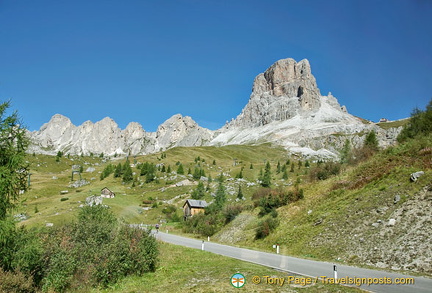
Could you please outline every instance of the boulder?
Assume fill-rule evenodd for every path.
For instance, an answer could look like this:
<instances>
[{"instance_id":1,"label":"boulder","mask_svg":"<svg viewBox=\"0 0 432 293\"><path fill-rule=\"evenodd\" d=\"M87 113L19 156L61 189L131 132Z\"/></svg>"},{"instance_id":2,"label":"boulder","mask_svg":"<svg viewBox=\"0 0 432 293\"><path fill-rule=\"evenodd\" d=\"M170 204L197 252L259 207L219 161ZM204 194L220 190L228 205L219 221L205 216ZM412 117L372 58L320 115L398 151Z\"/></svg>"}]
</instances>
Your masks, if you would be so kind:
<instances>
[{"instance_id":1,"label":"boulder","mask_svg":"<svg viewBox=\"0 0 432 293\"><path fill-rule=\"evenodd\" d=\"M396 220L392 218L393 219L390 219L387 225L390 226L395 226L396 222Z\"/></svg>"},{"instance_id":2,"label":"boulder","mask_svg":"<svg viewBox=\"0 0 432 293\"><path fill-rule=\"evenodd\" d=\"M399 202L401 198L399 194L398 194L394 196L394 201L393 199L394 204L397 204Z\"/></svg>"},{"instance_id":3,"label":"boulder","mask_svg":"<svg viewBox=\"0 0 432 293\"><path fill-rule=\"evenodd\" d=\"M412 182L416 182L420 176L421 177L423 174L424 176L424 171L420 171L410 174L410 179Z\"/></svg>"},{"instance_id":4,"label":"boulder","mask_svg":"<svg viewBox=\"0 0 432 293\"><path fill-rule=\"evenodd\" d=\"M101 196L92 195L92 196L87 197L86 200L86 205L90 206L101 205L103 200Z\"/></svg>"}]
</instances>

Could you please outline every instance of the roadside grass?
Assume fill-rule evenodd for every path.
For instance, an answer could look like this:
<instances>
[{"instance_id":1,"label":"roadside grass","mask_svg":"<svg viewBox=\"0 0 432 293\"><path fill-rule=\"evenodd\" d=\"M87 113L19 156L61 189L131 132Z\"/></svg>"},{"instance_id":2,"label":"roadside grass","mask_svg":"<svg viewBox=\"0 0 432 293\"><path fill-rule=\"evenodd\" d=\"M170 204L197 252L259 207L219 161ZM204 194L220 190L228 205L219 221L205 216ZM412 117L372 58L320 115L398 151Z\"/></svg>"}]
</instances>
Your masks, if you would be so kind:
<instances>
[{"instance_id":1,"label":"roadside grass","mask_svg":"<svg viewBox=\"0 0 432 293\"><path fill-rule=\"evenodd\" d=\"M141 277L135 276L126 278L121 282L107 289L94 289L90 291L94 293L125 292L216 292L320 292L364 292L356 287L346 287L335 285L323 284L319 281L314 285L307 286L295 285L288 285L286 282L283 286L272 284L265 284L264 276L283 278L286 280L289 273L242 261L195 249L188 248L160 242L160 261L159 266L155 273L148 273ZM245 285L241 288L234 288L230 283L230 278L236 273L240 273L244 275L246 279ZM262 281L260 284L253 284L252 279L253 276L260 276ZM87 291L76 291L79 292L89 292Z\"/></svg>"}]
</instances>

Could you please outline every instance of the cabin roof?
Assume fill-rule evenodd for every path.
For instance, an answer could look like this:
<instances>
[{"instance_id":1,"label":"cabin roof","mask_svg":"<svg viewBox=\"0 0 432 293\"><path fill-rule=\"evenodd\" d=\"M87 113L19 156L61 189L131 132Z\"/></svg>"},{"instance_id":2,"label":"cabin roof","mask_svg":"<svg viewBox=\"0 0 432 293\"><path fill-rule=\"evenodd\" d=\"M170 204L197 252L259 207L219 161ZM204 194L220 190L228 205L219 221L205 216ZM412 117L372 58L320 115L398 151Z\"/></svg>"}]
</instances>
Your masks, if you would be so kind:
<instances>
[{"instance_id":1,"label":"cabin roof","mask_svg":"<svg viewBox=\"0 0 432 293\"><path fill-rule=\"evenodd\" d=\"M204 200L199 200L187 199L184 205L188 204L191 208L204 208L208 206L207 202Z\"/></svg>"}]
</instances>

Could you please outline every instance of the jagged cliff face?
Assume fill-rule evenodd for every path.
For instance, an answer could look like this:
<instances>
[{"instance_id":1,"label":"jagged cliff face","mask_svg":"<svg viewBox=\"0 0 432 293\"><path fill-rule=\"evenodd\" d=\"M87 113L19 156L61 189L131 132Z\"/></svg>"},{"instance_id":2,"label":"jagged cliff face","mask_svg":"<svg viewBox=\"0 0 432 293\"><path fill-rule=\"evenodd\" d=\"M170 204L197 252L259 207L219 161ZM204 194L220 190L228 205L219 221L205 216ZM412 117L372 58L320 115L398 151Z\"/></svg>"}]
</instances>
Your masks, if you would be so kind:
<instances>
[{"instance_id":1,"label":"jagged cliff face","mask_svg":"<svg viewBox=\"0 0 432 293\"><path fill-rule=\"evenodd\" d=\"M42 126L40 130L30 134L33 142L30 151L41 153L54 154L59 151L74 154L88 154L92 153L97 154L103 153L107 155L122 154L146 154L155 152L177 146L200 146L208 142L213 136L212 131L201 127L189 117L184 117L178 114L172 117L159 126L157 132L146 132L139 123L135 122L129 123L125 130L121 130L115 121L107 117L100 121L95 123L88 121L79 126L74 126L68 118L59 114L55 114L49 122Z\"/></svg>"},{"instance_id":2,"label":"jagged cliff face","mask_svg":"<svg viewBox=\"0 0 432 293\"><path fill-rule=\"evenodd\" d=\"M297 63L294 59L284 59L276 62L263 73L259 74L254 81L251 97L248 103L241 113L236 119L234 125L245 127L255 127L265 125L274 121L284 121L300 114L317 111L321 107L320 93L310 67L308 60L305 59Z\"/></svg>"},{"instance_id":3,"label":"jagged cliff face","mask_svg":"<svg viewBox=\"0 0 432 293\"><path fill-rule=\"evenodd\" d=\"M360 134L374 129L382 140L383 145L388 144L388 136L378 127L363 124L361 120L349 114L344 106L340 105L335 97L330 93L326 96L322 96L307 60L303 60L297 63L294 59L285 59L277 61L264 72L260 74L255 78L251 95L248 103L237 118L233 120L218 131L216 137L211 141L212 145L236 144L253 143L268 141L274 142L284 146L291 152L309 156L317 156L327 158L335 158L348 137L354 146L359 146L363 140Z\"/></svg>"},{"instance_id":4,"label":"jagged cliff face","mask_svg":"<svg viewBox=\"0 0 432 293\"><path fill-rule=\"evenodd\" d=\"M257 76L254 81L250 98L248 103L237 117L215 132L201 127L189 117L184 117L179 114L173 116L160 125L156 132L146 132L138 122L132 122L122 131L110 117L95 123L88 121L79 126L74 126L67 117L57 114L38 131L30 134L34 143L30 151L53 154L60 150L67 153L76 154L103 153L108 155L119 154L147 154L178 146L220 145L271 142L284 146L288 151L302 155L326 158L335 158L347 138L354 147L362 144L366 132L375 130L382 146L386 146L394 142L400 129L390 129L385 131L374 125L365 125L357 118L349 114L344 106L339 105L337 99L330 94L322 97L309 63L306 59L297 62L292 59L283 59L276 62L265 71Z\"/></svg>"}]
</instances>

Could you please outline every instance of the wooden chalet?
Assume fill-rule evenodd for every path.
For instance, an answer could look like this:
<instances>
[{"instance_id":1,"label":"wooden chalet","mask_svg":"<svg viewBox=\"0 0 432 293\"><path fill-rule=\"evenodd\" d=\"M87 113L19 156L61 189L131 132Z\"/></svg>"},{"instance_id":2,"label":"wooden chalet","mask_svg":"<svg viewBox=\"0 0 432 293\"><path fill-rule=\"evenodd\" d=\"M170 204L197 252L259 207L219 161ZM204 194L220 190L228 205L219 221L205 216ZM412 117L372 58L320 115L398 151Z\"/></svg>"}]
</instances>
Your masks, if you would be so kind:
<instances>
[{"instance_id":1,"label":"wooden chalet","mask_svg":"<svg viewBox=\"0 0 432 293\"><path fill-rule=\"evenodd\" d=\"M115 197L115 193L111 191L111 190L106 187L105 186L102 190L101 188L101 197L106 198L113 198Z\"/></svg>"},{"instance_id":2,"label":"wooden chalet","mask_svg":"<svg viewBox=\"0 0 432 293\"><path fill-rule=\"evenodd\" d=\"M191 217L199 213L203 213L206 206L207 207L208 206L207 202L203 200L199 200L187 199L183 206L184 213L184 217L185 221L188 217Z\"/></svg>"}]
</instances>

